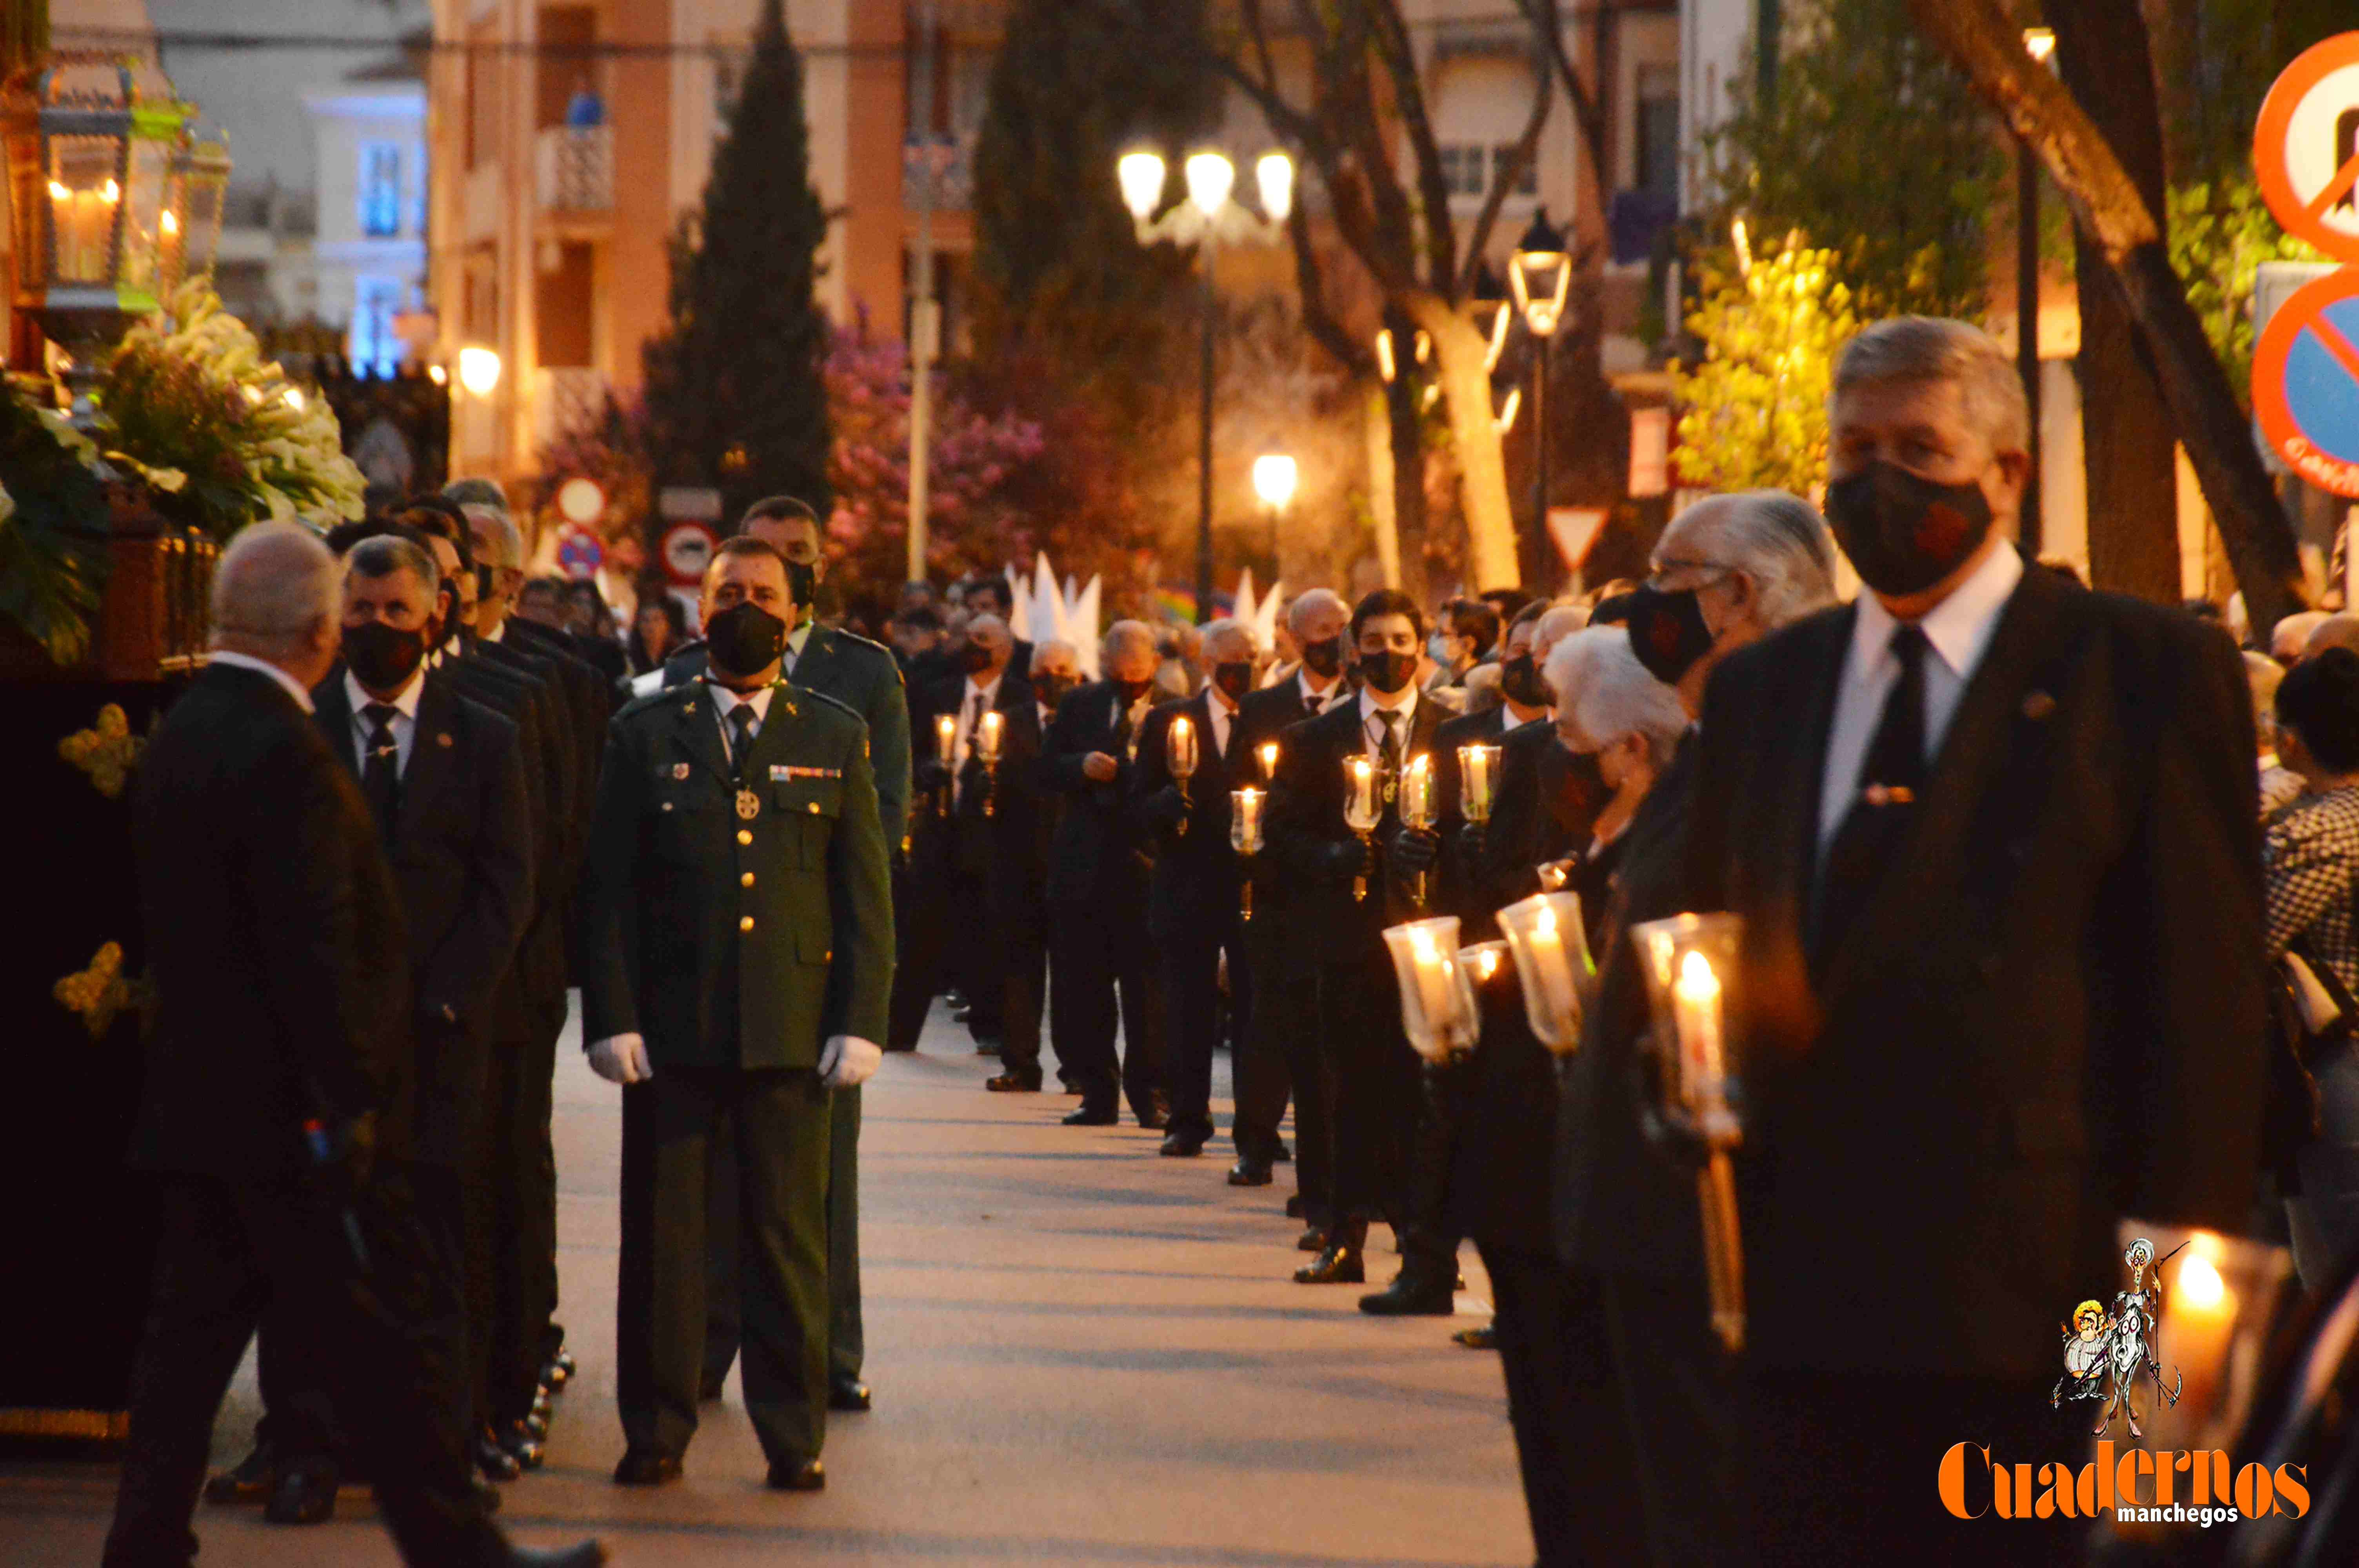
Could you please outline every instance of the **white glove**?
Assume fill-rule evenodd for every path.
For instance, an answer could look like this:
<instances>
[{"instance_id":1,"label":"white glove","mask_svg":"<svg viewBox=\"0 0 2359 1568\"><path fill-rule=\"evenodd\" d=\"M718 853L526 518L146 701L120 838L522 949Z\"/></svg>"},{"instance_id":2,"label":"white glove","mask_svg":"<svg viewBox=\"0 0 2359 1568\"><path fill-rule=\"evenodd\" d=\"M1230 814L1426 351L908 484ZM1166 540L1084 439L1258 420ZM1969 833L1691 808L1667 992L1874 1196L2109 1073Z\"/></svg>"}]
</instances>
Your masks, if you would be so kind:
<instances>
[{"instance_id":1,"label":"white glove","mask_svg":"<svg viewBox=\"0 0 2359 1568\"><path fill-rule=\"evenodd\" d=\"M587 1048L590 1064L600 1076L614 1083L625 1085L647 1081L654 1076L643 1036L634 1033L609 1037L592 1044Z\"/></svg>"},{"instance_id":2,"label":"white glove","mask_svg":"<svg viewBox=\"0 0 2359 1568\"><path fill-rule=\"evenodd\" d=\"M830 1038L824 1044L818 1062L818 1070L825 1086L832 1090L856 1087L873 1076L880 1065L883 1053L878 1045L863 1038L840 1034Z\"/></svg>"}]
</instances>

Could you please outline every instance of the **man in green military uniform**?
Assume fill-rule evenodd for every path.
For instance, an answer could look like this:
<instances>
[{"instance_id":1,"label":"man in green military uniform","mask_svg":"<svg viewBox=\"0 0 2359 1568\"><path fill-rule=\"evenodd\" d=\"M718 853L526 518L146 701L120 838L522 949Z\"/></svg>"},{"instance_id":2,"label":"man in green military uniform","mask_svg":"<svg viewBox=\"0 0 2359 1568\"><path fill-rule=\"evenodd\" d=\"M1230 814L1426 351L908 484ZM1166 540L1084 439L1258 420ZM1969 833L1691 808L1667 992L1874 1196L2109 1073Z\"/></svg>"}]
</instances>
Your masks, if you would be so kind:
<instances>
[{"instance_id":1,"label":"man in green military uniform","mask_svg":"<svg viewBox=\"0 0 2359 1568\"><path fill-rule=\"evenodd\" d=\"M776 1488L818 1490L827 1402L828 1182L832 1096L865 1079L880 1059L893 958L888 860L863 720L832 699L784 685L779 665L796 608L784 561L760 540L727 540L706 575L702 609L712 656L706 678L629 703L613 720L583 884L584 1031L593 1068L625 1087L617 1394L628 1447L614 1479L647 1486L675 1478L694 1428L705 1319L707 1159L716 1127L734 1133L747 1405Z\"/></svg>"},{"instance_id":2,"label":"man in green military uniform","mask_svg":"<svg viewBox=\"0 0 2359 1568\"><path fill-rule=\"evenodd\" d=\"M911 784L911 747L908 712L900 669L888 649L864 638L817 623L812 600L828 568L816 514L793 496L779 495L755 502L740 522L738 535L768 543L784 558L797 616L781 662L785 676L796 686L831 697L862 715L869 727L872 768L888 848L905 843ZM855 1088L834 1097L828 1200L830 1267L830 1405L835 1411L867 1411L873 1397L862 1376L865 1353L858 1242L857 1150L862 1111L861 1096ZM715 1176L709 1203L714 1217L708 1275L708 1325L701 1393L716 1399L739 1346L741 1327L734 1227L716 1222L734 1214L734 1190L724 1178L734 1153L725 1135L712 1144ZM707 648L699 643L666 662L663 681L668 686L696 679L706 671ZM895 890L897 953L901 879L897 869Z\"/></svg>"}]
</instances>

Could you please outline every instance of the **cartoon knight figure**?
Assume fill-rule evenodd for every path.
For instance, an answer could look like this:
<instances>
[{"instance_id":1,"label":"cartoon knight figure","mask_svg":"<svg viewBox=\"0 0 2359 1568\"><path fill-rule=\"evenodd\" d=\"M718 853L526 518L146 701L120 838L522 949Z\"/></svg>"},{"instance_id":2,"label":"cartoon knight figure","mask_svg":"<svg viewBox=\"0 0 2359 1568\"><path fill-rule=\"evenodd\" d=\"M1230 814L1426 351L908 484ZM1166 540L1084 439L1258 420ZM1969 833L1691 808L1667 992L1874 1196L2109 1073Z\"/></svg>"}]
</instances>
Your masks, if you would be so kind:
<instances>
[{"instance_id":1,"label":"cartoon knight figure","mask_svg":"<svg viewBox=\"0 0 2359 1568\"><path fill-rule=\"evenodd\" d=\"M2165 1389L2153 1339L2159 1317L2160 1277L2150 1242L2142 1237L2134 1241L2124 1256L2133 1273L2129 1288L2116 1294L2111 1323L2110 1364L2112 1390L2104 1422L2096 1430L2100 1435L2108 1428L2116 1409L2125 1419L2132 1437L2144 1436L2130 1399L2136 1379L2145 1373L2153 1376L2158 1404L2175 1403L2184 1385L2181 1372L2179 1389ZM2151 1284L2147 1279L2149 1266L2156 1266Z\"/></svg>"}]
</instances>

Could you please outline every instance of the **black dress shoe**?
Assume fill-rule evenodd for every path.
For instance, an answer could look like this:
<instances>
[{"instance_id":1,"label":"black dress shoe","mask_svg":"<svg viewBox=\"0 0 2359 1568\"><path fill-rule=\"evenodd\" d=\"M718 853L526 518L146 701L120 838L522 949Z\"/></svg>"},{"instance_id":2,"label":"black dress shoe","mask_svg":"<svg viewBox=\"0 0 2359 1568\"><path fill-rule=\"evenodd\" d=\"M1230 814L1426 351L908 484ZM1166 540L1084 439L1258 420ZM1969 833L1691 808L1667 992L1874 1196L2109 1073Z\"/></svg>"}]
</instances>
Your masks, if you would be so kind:
<instances>
[{"instance_id":1,"label":"black dress shoe","mask_svg":"<svg viewBox=\"0 0 2359 1568\"><path fill-rule=\"evenodd\" d=\"M259 1444L236 1467L208 1478L203 1494L208 1502L223 1505L261 1502L269 1497L277 1485L278 1465L275 1454L266 1446Z\"/></svg>"},{"instance_id":2,"label":"black dress shoe","mask_svg":"<svg viewBox=\"0 0 2359 1568\"><path fill-rule=\"evenodd\" d=\"M601 1568L610 1560L603 1543L593 1540L567 1548L550 1549L534 1549L510 1545L508 1560L509 1568Z\"/></svg>"},{"instance_id":3,"label":"black dress shoe","mask_svg":"<svg viewBox=\"0 0 2359 1568\"><path fill-rule=\"evenodd\" d=\"M869 1386L855 1379L836 1379L831 1378L828 1409L841 1412L864 1412L873 1408L873 1394Z\"/></svg>"},{"instance_id":4,"label":"black dress shoe","mask_svg":"<svg viewBox=\"0 0 2359 1568\"><path fill-rule=\"evenodd\" d=\"M532 1415L546 1421L552 1416L554 1397L548 1384L541 1384L537 1386L530 1411Z\"/></svg>"},{"instance_id":5,"label":"black dress shoe","mask_svg":"<svg viewBox=\"0 0 2359 1568\"><path fill-rule=\"evenodd\" d=\"M283 1469L265 1506L264 1516L270 1523L287 1525L313 1525L326 1522L333 1516L340 1475L332 1461L311 1459L293 1463Z\"/></svg>"},{"instance_id":6,"label":"black dress shoe","mask_svg":"<svg viewBox=\"0 0 2359 1568\"><path fill-rule=\"evenodd\" d=\"M546 1453L543 1440L533 1435L524 1422L510 1422L500 1428L496 1435L499 1446L510 1454L523 1471L538 1471L545 1464Z\"/></svg>"},{"instance_id":7,"label":"black dress shoe","mask_svg":"<svg viewBox=\"0 0 2359 1568\"><path fill-rule=\"evenodd\" d=\"M544 1415L536 1414L526 1417L512 1425L531 1440L546 1444L549 1423Z\"/></svg>"},{"instance_id":8,"label":"black dress shoe","mask_svg":"<svg viewBox=\"0 0 2359 1568\"><path fill-rule=\"evenodd\" d=\"M1285 1207L1285 1215L1290 1218L1304 1218L1306 1215L1306 1206L1301 1195L1299 1192L1288 1198Z\"/></svg>"},{"instance_id":9,"label":"black dress shoe","mask_svg":"<svg viewBox=\"0 0 2359 1568\"><path fill-rule=\"evenodd\" d=\"M825 1488L825 1473L821 1460L813 1458L788 1465L772 1465L768 1469L766 1484L770 1489L799 1492L816 1492Z\"/></svg>"},{"instance_id":10,"label":"black dress shoe","mask_svg":"<svg viewBox=\"0 0 2359 1568\"><path fill-rule=\"evenodd\" d=\"M1291 1162L1293 1157L1288 1147L1281 1141L1276 1144L1271 1156L1274 1162Z\"/></svg>"},{"instance_id":11,"label":"black dress shoe","mask_svg":"<svg viewBox=\"0 0 2359 1568\"><path fill-rule=\"evenodd\" d=\"M1110 1126L1118 1123L1118 1114L1114 1108L1093 1107L1085 1102L1082 1107L1062 1118L1062 1124L1068 1126Z\"/></svg>"},{"instance_id":12,"label":"black dress shoe","mask_svg":"<svg viewBox=\"0 0 2359 1568\"><path fill-rule=\"evenodd\" d=\"M487 1515L499 1512L504 1496L500 1488L478 1475L471 1475L469 1478L472 1494L481 1511Z\"/></svg>"},{"instance_id":13,"label":"black dress shoe","mask_svg":"<svg viewBox=\"0 0 2359 1568\"><path fill-rule=\"evenodd\" d=\"M1159 1146L1158 1153L1164 1157L1193 1158L1201 1154L1205 1140L1201 1137L1191 1134L1173 1132L1168 1135Z\"/></svg>"},{"instance_id":14,"label":"black dress shoe","mask_svg":"<svg viewBox=\"0 0 2359 1568\"><path fill-rule=\"evenodd\" d=\"M1363 1297L1358 1303L1362 1313L1383 1316L1417 1315L1450 1315L1454 1310L1454 1285L1448 1276L1413 1274L1404 1269L1385 1290Z\"/></svg>"},{"instance_id":15,"label":"black dress shoe","mask_svg":"<svg viewBox=\"0 0 2359 1568\"><path fill-rule=\"evenodd\" d=\"M678 1480L681 1474L681 1461L676 1456L658 1453L651 1450L629 1449L618 1463L612 1478L616 1485L630 1487L656 1487Z\"/></svg>"},{"instance_id":16,"label":"black dress shoe","mask_svg":"<svg viewBox=\"0 0 2359 1568\"><path fill-rule=\"evenodd\" d=\"M471 1455L479 1473L493 1482L508 1482L518 1479L523 1468L515 1456L499 1444L489 1432L478 1433L471 1446Z\"/></svg>"},{"instance_id":17,"label":"black dress shoe","mask_svg":"<svg viewBox=\"0 0 2359 1568\"><path fill-rule=\"evenodd\" d=\"M1169 1125L1169 1118L1167 1113L1158 1108L1150 1108L1147 1112L1139 1116L1137 1125L1142 1130L1166 1130Z\"/></svg>"},{"instance_id":18,"label":"black dress shoe","mask_svg":"<svg viewBox=\"0 0 2359 1568\"><path fill-rule=\"evenodd\" d=\"M988 1091L999 1093L1038 1093L1043 1085L1038 1077L1027 1077L1013 1073L1003 1073L986 1080L984 1087Z\"/></svg>"},{"instance_id":19,"label":"black dress shoe","mask_svg":"<svg viewBox=\"0 0 2359 1568\"><path fill-rule=\"evenodd\" d=\"M1239 1157L1227 1174L1227 1184L1234 1186L1255 1186L1270 1184L1274 1179L1269 1161L1250 1156Z\"/></svg>"},{"instance_id":20,"label":"black dress shoe","mask_svg":"<svg viewBox=\"0 0 2359 1568\"><path fill-rule=\"evenodd\" d=\"M1310 1226L1299 1235L1296 1245L1299 1250L1317 1253L1323 1250L1327 1244L1328 1227L1314 1224Z\"/></svg>"},{"instance_id":21,"label":"black dress shoe","mask_svg":"<svg viewBox=\"0 0 2359 1568\"><path fill-rule=\"evenodd\" d=\"M1342 1238L1331 1238L1315 1261L1296 1271L1293 1277L1296 1282L1308 1284L1360 1283L1365 1280L1362 1247Z\"/></svg>"},{"instance_id":22,"label":"black dress shoe","mask_svg":"<svg viewBox=\"0 0 2359 1568\"><path fill-rule=\"evenodd\" d=\"M552 1393L562 1392L571 1379L570 1356L550 1358L541 1369L538 1379L541 1386Z\"/></svg>"},{"instance_id":23,"label":"black dress shoe","mask_svg":"<svg viewBox=\"0 0 2359 1568\"><path fill-rule=\"evenodd\" d=\"M1463 1347L1479 1350L1497 1350L1495 1321L1459 1331L1451 1336L1454 1342Z\"/></svg>"}]
</instances>

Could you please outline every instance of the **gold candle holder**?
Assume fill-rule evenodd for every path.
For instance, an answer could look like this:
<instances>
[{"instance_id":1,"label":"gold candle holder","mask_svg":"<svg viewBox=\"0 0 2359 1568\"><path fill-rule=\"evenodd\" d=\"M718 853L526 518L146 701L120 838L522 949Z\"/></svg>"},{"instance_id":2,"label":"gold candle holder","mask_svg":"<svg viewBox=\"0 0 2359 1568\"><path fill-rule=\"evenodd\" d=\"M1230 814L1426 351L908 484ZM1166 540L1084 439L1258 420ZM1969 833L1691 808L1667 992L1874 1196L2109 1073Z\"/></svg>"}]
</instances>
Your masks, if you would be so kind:
<instances>
[{"instance_id":1,"label":"gold candle holder","mask_svg":"<svg viewBox=\"0 0 2359 1568\"><path fill-rule=\"evenodd\" d=\"M1197 739L1191 719L1185 713L1174 717L1167 731L1167 765L1179 788L1184 814L1178 823L1177 833L1184 837L1188 830L1188 817L1184 813L1190 806L1189 782L1197 768L1198 759Z\"/></svg>"},{"instance_id":2,"label":"gold candle holder","mask_svg":"<svg viewBox=\"0 0 2359 1568\"><path fill-rule=\"evenodd\" d=\"M1231 843L1234 851L1248 861L1263 849L1262 810L1266 799L1266 792L1249 785L1232 790ZM1253 917L1253 887L1249 872L1241 884L1241 917L1249 923Z\"/></svg>"},{"instance_id":3,"label":"gold candle holder","mask_svg":"<svg viewBox=\"0 0 2359 1568\"><path fill-rule=\"evenodd\" d=\"M1346 827L1357 836L1363 848L1363 863L1353 886L1354 902L1364 902L1367 895L1368 876L1373 864L1373 831L1380 820L1381 806L1378 797L1377 773L1375 762L1364 754L1345 759L1343 816Z\"/></svg>"}]
</instances>

